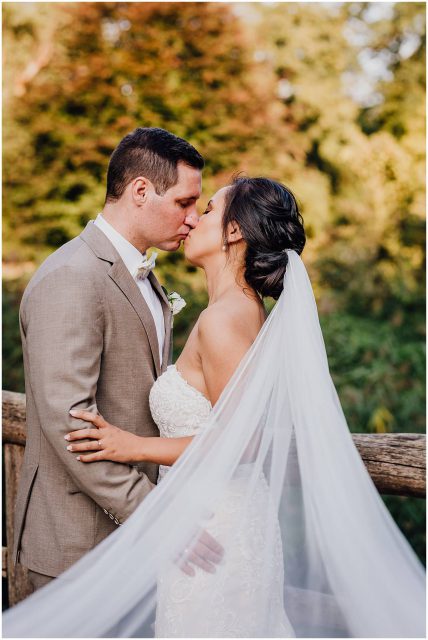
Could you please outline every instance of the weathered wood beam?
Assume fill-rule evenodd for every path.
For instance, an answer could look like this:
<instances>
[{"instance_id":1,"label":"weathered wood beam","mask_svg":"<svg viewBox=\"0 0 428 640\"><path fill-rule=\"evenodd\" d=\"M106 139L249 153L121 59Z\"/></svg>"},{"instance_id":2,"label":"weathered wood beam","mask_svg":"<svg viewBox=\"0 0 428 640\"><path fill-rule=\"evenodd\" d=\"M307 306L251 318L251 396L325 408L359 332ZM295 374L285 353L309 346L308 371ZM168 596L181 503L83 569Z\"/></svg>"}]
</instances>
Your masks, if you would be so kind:
<instances>
[{"instance_id":1,"label":"weathered wood beam","mask_svg":"<svg viewBox=\"0 0 428 640\"><path fill-rule=\"evenodd\" d=\"M390 433L384 434L352 434L353 440L367 469L380 493L394 495L421 497L426 497L426 434ZM3 443L25 445L26 434L25 419L25 394L3 391Z\"/></svg>"},{"instance_id":2,"label":"weathered wood beam","mask_svg":"<svg viewBox=\"0 0 428 640\"><path fill-rule=\"evenodd\" d=\"M7 547L3 546L2 547L2 578L7 578L7 558L8 554L7 551Z\"/></svg>"},{"instance_id":3,"label":"weathered wood beam","mask_svg":"<svg viewBox=\"0 0 428 640\"><path fill-rule=\"evenodd\" d=\"M2 416L3 420L2 431L2 437L3 443L16 444L24 446L26 441L26 425L25 421L26 415L26 399L25 394L12 392L2 390Z\"/></svg>"},{"instance_id":4,"label":"weathered wood beam","mask_svg":"<svg viewBox=\"0 0 428 640\"><path fill-rule=\"evenodd\" d=\"M382 494L421 497L426 497L426 436L422 434L410 434L406 433L392 434L386 433L384 434L352 434L353 440L369 473L378 490Z\"/></svg>"},{"instance_id":5,"label":"weathered wood beam","mask_svg":"<svg viewBox=\"0 0 428 640\"><path fill-rule=\"evenodd\" d=\"M24 455L24 447L16 444L4 444L3 450L4 456L5 486L5 499L6 533L7 547L6 562L8 585L8 596L9 606L13 606L32 593L32 588L28 578L28 573L26 568L19 564L14 564L12 551L14 538L14 516L20 473Z\"/></svg>"}]
</instances>

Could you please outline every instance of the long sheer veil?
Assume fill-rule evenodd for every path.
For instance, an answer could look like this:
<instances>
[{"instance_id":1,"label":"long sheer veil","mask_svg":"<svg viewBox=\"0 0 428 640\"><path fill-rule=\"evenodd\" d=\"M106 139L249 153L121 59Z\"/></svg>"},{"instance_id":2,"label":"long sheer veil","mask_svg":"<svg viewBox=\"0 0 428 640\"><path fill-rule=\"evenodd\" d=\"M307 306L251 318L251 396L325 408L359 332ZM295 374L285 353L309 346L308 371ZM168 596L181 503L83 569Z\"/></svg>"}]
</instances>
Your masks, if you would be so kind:
<instances>
[{"instance_id":1,"label":"long sheer veil","mask_svg":"<svg viewBox=\"0 0 428 640\"><path fill-rule=\"evenodd\" d=\"M245 471L245 483L240 482L241 527L247 527L246 514L251 512L256 485L263 478L269 489L269 498L257 511L264 524L264 535L254 543L254 563L258 567L261 584L270 585L269 575L279 568L272 563L274 543L280 539L283 561L281 571L283 607L297 637L425 637L425 570L387 510L353 443L330 373L313 291L304 263L295 251L289 250L283 292L255 341L217 402L207 423L174 466L125 523L65 573L3 615L4 637L153 637L158 579L177 568L177 557L197 543L201 532L215 513L222 509L224 494ZM250 612L257 622L253 637L269 636L273 624L269 587ZM223 562L209 578L214 586L228 562L235 532L220 541L225 551ZM247 615L241 607L239 573L235 585L228 584L228 607ZM195 603L194 619L202 614Z\"/></svg>"}]
</instances>

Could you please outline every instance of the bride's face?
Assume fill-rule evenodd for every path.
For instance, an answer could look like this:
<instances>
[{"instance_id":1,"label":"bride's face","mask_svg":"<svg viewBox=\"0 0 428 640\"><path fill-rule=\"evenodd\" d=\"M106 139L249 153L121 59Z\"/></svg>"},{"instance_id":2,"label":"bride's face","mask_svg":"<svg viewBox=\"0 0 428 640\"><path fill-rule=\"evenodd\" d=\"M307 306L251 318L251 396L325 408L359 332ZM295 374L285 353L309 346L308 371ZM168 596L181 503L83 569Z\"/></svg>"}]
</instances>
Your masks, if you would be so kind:
<instances>
[{"instance_id":1,"label":"bride's face","mask_svg":"<svg viewBox=\"0 0 428 640\"><path fill-rule=\"evenodd\" d=\"M222 253L223 238L222 233L222 222L226 192L231 187L226 186L217 191L213 197L209 201L205 211L200 217L197 226L190 231L184 242L184 251L187 260L196 266L203 266L204 262L211 257Z\"/></svg>"}]
</instances>

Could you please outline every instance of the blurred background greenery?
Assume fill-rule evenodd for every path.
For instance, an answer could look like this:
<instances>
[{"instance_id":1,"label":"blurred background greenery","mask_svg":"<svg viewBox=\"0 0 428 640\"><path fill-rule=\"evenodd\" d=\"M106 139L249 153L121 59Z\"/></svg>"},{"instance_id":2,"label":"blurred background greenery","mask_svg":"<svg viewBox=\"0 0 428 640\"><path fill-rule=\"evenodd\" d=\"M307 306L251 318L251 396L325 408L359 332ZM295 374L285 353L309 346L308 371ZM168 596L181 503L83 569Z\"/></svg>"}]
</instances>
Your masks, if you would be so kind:
<instances>
[{"instance_id":1,"label":"blurred background greenery","mask_svg":"<svg viewBox=\"0 0 428 640\"><path fill-rule=\"evenodd\" d=\"M4 101L3 116L3 262L3 389L25 391L17 314L23 289L42 259L78 233L103 206L105 172L110 154L121 138L136 126L161 126L191 141L207 160L201 209L211 194L238 170L280 179L296 193L309 237L303 256L314 287L332 373L352 432L425 432L425 3L418 3L114 3L7 3L3 4ZM175 321L175 357L207 300L203 275L185 262L181 252L160 255L158 273L163 285L182 294L189 303ZM384 496L384 501L420 557L425 563L425 500Z\"/></svg>"}]
</instances>

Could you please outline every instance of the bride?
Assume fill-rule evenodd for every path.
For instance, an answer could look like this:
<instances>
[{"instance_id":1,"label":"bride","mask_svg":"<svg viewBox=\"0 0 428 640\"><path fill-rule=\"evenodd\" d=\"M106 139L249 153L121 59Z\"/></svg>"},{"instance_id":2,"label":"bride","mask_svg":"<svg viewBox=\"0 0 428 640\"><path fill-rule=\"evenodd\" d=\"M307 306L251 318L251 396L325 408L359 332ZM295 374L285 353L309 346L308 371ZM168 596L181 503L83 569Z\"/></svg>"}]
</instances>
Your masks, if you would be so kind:
<instances>
[{"instance_id":1,"label":"bride","mask_svg":"<svg viewBox=\"0 0 428 640\"><path fill-rule=\"evenodd\" d=\"M284 186L267 178L238 178L213 196L199 222L185 241L186 259L205 270L210 303L198 319L177 362L158 378L150 392L150 407L161 438L138 437L89 412L75 411L72 415L87 422L87 428L68 433L68 450L85 464L106 460L134 463L148 460L159 464L159 484L119 529L72 567L4 616L4 636L14 637L425 637L425 571L384 505L352 441L331 377L311 285L300 255L306 243L303 222L292 193ZM278 301L267 319L262 299L269 295Z\"/></svg>"}]
</instances>

